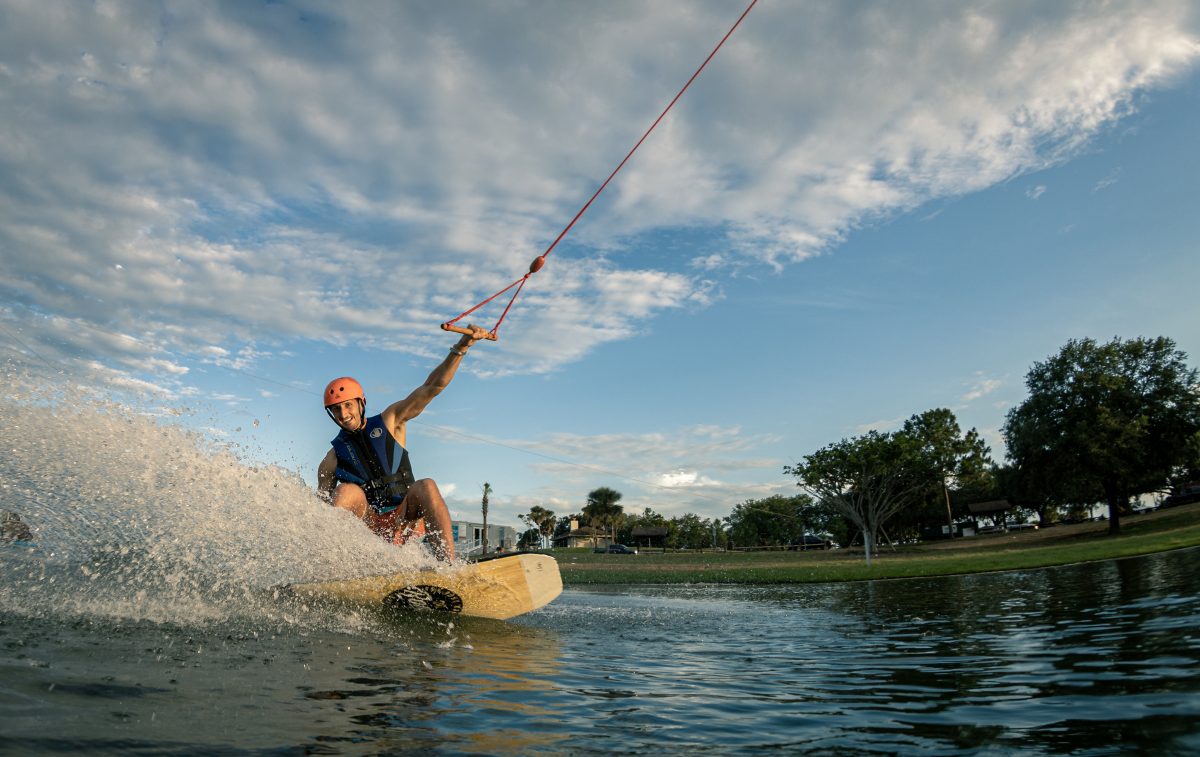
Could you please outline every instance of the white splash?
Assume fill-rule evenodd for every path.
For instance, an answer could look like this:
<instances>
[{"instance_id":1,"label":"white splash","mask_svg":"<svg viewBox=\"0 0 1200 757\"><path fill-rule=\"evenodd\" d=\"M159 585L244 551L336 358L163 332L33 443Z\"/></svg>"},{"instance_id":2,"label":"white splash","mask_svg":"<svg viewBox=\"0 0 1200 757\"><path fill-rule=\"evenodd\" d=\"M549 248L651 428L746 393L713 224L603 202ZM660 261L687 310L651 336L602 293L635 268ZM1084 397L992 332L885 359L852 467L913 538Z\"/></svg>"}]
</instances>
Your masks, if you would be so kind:
<instances>
[{"instance_id":1,"label":"white splash","mask_svg":"<svg viewBox=\"0 0 1200 757\"><path fill-rule=\"evenodd\" d=\"M287 622L289 609L270 588L281 584L403 570L429 559L419 547L394 548L372 535L358 520L321 502L298 474L280 468L251 466L204 436L126 405L95 399L78 399L63 389L24 391L19 377L6 373L7 386L16 388L0 402L0 509L16 512L33 533L34 546L0 545L0 610L30 614L61 613L183 623L247 616Z\"/></svg>"}]
</instances>

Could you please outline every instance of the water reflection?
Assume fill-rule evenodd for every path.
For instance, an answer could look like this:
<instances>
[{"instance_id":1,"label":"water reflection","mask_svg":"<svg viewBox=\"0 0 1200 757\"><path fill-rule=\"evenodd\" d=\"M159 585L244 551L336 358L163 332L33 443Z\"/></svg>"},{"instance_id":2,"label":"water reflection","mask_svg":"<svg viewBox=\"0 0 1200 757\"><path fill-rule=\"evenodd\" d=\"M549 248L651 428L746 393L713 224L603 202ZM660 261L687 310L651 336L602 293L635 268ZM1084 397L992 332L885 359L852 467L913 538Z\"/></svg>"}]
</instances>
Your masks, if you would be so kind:
<instances>
[{"instance_id":1,"label":"water reflection","mask_svg":"<svg viewBox=\"0 0 1200 757\"><path fill-rule=\"evenodd\" d=\"M418 749L481 751L494 754L519 753L545 748L564 738L563 734L531 727L538 722L557 723L557 715L549 704L554 694L560 652L557 633L540 628L467 618L449 620L439 616L396 617L381 615L370 618L373 636L382 637L366 645L355 639L346 649L355 651L330 665L329 648L322 646L307 648L304 654L313 674L296 688L312 705L306 708L321 727L312 739L325 745L373 744L372 750L412 752Z\"/></svg>"},{"instance_id":2,"label":"water reflection","mask_svg":"<svg viewBox=\"0 0 1200 757\"><path fill-rule=\"evenodd\" d=\"M1107 751L1124 742L1179 749L1195 745L1200 704L1200 638L1193 632L1200 620L1196 589L1200 550L1171 555L1031 572L811 587L624 589L569 597L602 622L607 632L584 633L584 646L603 650L610 661L647 644L669 653L625 666L611 662L601 685L579 686L590 706L628 721L652 723L677 707L708 719L704 735L677 725L679 744L723 744L734 750L772 746L887 751L956 751L993 747L1056 751L1064 748Z\"/></svg>"},{"instance_id":3,"label":"water reflection","mask_svg":"<svg viewBox=\"0 0 1200 757\"><path fill-rule=\"evenodd\" d=\"M116 623L84 619L67 622L8 616L0 626L0 738L18 753L176 750L187 745L248 749L298 748L306 752L318 744L340 751L371 743L369 751L476 750L471 744L489 743L488 754L544 749L565 737L554 728L533 728L538 722L559 723L551 705L560 655L558 634L544 629L492 621L458 623L432 617L400 622L384 617L342 618L344 627L357 626L355 633L332 630L333 618L310 618L302 625L185 628L141 622Z\"/></svg>"}]
</instances>

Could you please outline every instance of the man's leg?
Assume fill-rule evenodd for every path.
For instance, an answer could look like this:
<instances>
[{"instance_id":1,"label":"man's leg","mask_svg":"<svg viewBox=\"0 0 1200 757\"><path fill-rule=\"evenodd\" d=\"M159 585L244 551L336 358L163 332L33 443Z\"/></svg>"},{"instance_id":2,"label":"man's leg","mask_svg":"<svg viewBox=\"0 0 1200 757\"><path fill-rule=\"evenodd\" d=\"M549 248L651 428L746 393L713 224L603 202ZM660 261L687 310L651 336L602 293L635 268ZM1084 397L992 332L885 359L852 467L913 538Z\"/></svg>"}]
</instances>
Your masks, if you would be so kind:
<instances>
[{"instance_id":1,"label":"man's leg","mask_svg":"<svg viewBox=\"0 0 1200 757\"><path fill-rule=\"evenodd\" d=\"M331 503L336 507L348 510L361 519L365 519L368 509L368 505L365 493L361 487L355 484L347 483L339 483L334 491Z\"/></svg>"},{"instance_id":2,"label":"man's leg","mask_svg":"<svg viewBox=\"0 0 1200 757\"><path fill-rule=\"evenodd\" d=\"M436 557L447 560L453 560L455 556L455 548L452 536L452 527L450 515L443 498L435 482L431 479L422 479L411 485L404 501L404 520L412 523L423 518L425 522L429 541ZM405 525L397 521L398 530Z\"/></svg>"},{"instance_id":3,"label":"man's leg","mask_svg":"<svg viewBox=\"0 0 1200 757\"><path fill-rule=\"evenodd\" d=\"M348 483L341 483L335 489L332 501L333 505L352 513L366 524L376 535L388 540L392 539L401 518L397 515L378 515L369 506L365 493L360 486Z\"/></svg>"}]
</instances>

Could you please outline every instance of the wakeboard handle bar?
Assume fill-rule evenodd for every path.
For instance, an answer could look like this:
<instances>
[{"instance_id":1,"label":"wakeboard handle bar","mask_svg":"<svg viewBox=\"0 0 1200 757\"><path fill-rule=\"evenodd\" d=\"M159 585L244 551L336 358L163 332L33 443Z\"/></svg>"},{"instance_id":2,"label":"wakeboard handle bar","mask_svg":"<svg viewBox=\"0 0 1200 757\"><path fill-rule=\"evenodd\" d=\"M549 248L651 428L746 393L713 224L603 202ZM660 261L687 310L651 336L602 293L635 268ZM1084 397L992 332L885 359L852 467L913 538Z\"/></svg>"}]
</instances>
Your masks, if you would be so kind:
<instances>
[{"instance_id":1,"label":"wakeboard handle bar","mask_svg":"<svg viewBox=\"0 0 1200 757\"><path fill-rule=\"evenodd\" d=\"M449 323L444 323L440 326L443 330L470 336L474 336L475 332L469 329ZM494 330L489 332L483 337L491 341L497 341L498 338Z\"/></svg>"}]
</instances>

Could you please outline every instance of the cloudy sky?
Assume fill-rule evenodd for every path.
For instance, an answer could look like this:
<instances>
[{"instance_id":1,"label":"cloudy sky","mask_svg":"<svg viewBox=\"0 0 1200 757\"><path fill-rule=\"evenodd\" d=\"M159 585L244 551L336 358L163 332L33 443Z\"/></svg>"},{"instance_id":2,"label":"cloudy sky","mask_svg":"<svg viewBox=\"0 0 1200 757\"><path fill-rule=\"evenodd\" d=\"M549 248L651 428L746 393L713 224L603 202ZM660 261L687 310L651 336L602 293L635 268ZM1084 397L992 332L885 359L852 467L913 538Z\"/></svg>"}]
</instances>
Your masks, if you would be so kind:
<instances>
[{"instance_id":1,"label":"cloudy sky","mask_svg":"<svg viewBox=\"0 0 1200 757\"><path fill-rule=\"evenodd\" d=\"M535 503L563 514L580 510L588 490L604 484L624 492L627 509L722 516L743 500L796 490L781 468L829 442L945 406L1002 452L1003 414L1024 397L1023 374L1070 339L1168 335L1200 362L1197 242L1200 237L1200 7L1191 2L816 2L761 0L702 75L531 280L495 342L476 346L453 385L409 430L416 470L441 482L457 517L471 516L483 481L494 486L492 518L512 524ZM319 390L336 374L359 376L376 411L418 386L453 341L438 325L520 276L573 217L744 10L743 1L569 2L72 2L0 0L0 355L6 363L175 409L255 461L276 462L311 477L335 430L320 409Z\"/></svg>"}]
</instances>

